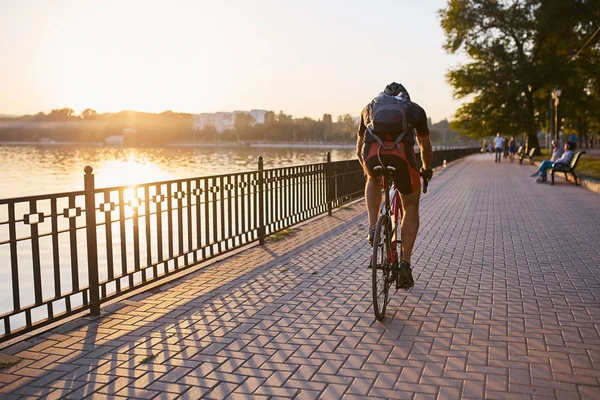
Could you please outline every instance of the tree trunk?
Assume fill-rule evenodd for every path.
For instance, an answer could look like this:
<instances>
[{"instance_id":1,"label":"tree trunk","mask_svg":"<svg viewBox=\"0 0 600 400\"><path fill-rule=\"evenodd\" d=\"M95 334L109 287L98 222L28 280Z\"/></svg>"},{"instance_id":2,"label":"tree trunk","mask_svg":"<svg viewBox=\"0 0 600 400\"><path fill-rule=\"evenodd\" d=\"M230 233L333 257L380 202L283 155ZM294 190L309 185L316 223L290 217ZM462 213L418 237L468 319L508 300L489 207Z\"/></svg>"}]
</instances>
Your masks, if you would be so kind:
<instances>
[{"instance_id":1,"label":"tree trunk","mask_svg":"<svg viewBox=\"0 0 600 400\"><path fill-rule=\"evenodd\" d=\"M588 140L587 136L588 124L585 118L578 116L577 119L578 142L578 148L588 148Z\"/></svg>"},{"instance_id":2,"label":"tree trunk","mask_svg":"<svg viewBox=\"0 0 600 400\"><path fill-rule=\"evenodd\" d=\"M526 151L529 152L531 148L536 148L536 152L533 154L538 156L541 155L541 150L539 142L537 135L537 132L533 132L535 133L530 133L526 134L526 140L527 142Z\"/></svg>"},{"instance_id":3,"label":"tree trunk","mask_svg":"<svg viewBox=\"0 0 600 400\"><path fill-rule=\"evenodd\" d=\"M527 104L528 118L529 120L526 129L526 151L529 152L531 148L536 148L534 155L538 156L541 155L541 150L537 135L537 126L535 122L535 110L533 98L533 94L529 88L525 88L525 92Z\"/></svg>"}]
</instances>

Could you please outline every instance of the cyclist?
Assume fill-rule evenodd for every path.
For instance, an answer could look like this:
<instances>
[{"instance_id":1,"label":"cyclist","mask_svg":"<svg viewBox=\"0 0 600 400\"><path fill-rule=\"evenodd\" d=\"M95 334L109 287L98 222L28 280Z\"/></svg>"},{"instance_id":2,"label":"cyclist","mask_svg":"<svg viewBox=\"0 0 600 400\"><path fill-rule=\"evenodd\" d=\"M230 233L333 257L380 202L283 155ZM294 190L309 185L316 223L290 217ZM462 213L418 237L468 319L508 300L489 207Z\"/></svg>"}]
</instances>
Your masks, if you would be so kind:
<instances>
[{"instance_id":1,"label":"cyclist","mask_svg":"<svg viewBox=\"0 0 600 400\"><path fill-rule=\"evenodd\" d=\"M364 169L367 180L365 188L365 196L369 222L368 242L372 245L374 233L382 197L381 186L381 171L373 171L376 165L394 166L395 170L393 174L395 185L401 194L404 216L401 224L402 258L398 269L400 287L406 289L414 286L411 265L411 254L418 231L419 223L420 176L427 180L432 178L431 166L433 155L426 114L422 107L411 101L409 94L403 85L393 82L362 110L358 129L357 148L357 157ZM415 139L420 149L422 168L418 168L414 149Z\"/></svg>"}]
</instances>

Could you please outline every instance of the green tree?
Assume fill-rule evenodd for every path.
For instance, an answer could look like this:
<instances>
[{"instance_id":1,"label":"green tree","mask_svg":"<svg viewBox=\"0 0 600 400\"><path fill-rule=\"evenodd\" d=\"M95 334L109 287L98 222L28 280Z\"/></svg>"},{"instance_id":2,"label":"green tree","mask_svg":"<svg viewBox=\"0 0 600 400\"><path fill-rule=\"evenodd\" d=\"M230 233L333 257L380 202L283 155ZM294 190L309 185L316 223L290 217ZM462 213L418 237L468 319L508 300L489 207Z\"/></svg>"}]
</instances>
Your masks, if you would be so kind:
<instances>
[{"instance_id":1,"label":"green tree","mask_svg":"<svg viewBox=\"0 0 600 400\"><path fill-rule=\"evenodd\" d=\"M600 43L597 37L593 40L600 18L600 2L587 0L545 0L540 2L535 12L538 23L538 35L546 40L540 50L540 59L543 66L539 72L541 79L546 84L535 95L541 108L538 112L538 121L540 125L549 129L554 127L545 119L553 117L552 109L549 110L548 103L552 89L557 86L562 88L558 116L558 128L566 134L578 133L582 143L587 143L587 134L595 119L593 110L600 108L600 98L596 89L600 80Z\"/></svg>"},{"instance_id":2,"label":"green tree","mask_svg":"<svg viewBox=\"0 0 600 400\"><path fill-rule=\"evenodd\" d=\"M545 7L540 8L548 18L562 21L557 27L545 27L553 32L550 57L558 55L554 73L561 78L556 82L562 89L562 94L560 98L559 115L560 119L564 123L559 123L559 128L569 134L576 133L579 137L581 145L588 145L588 134L596 122L600 122L600 39L597 35L600 28L600 2L580 1L573 8L572 1L562 2L554 0L545 2Z\"/></svg>"},{"instance_id":3,"label":"green tree","mask_svg":"<svg viewBox=\"0 0 600 400\"><path fill-rule=\"evenodd\" d=\"M53 109L48 115L48 119L52 120L61 121L68 120L75 116L74 111L74 110L70 108L65 108L61 109Z\"/></svg>"},{"instance_id":4,"label":"green tree","mask_svg":"<svg viewBox=\"0 0 600 400\"><path fill-rule=\"evenodd\" d=\"M273 111L267 111L265 115L265 121L263 126L257 129L263 134L256 138L266 141L274 138L274 133L277 129L277 117Z\"/></svg>"},{"instance_id":5,"label":"green tree","mask_svg":"<svg viewBox=\"0 0 600 400\"><path fill-rule=\"evenodd\" d=\"M470 61L448 72L447 76L456 97L470 100L460 107L455 116L470 135L480 137L493 135L497 132L513 135L524 133L529 147L540 148L537 138L537 130L547 113L549 95L552 87L563 82L567 83L570 69L568 65L568 54L574 54L576 47L582 44L578 38L588 35L592 24L587 22L597 18L598 0L449 0L446 8L440 11L442 27L447 35L445 47L448 52L466 54Z\"/></svg>"},{"instance_id":6,"label":"green tree","mask_svg":"<svg viewBox=\"0 0 600 400\"><path fill-rule=\"evenodd\" d=\"M294 121L292 115L287 115L281 109L277 117L277 128L274 134L274 139L282 141L293 141L295 133L294 130Z\"/></svg>"},{"instance_id":7,"label":"green tree","mask_svg":"<svg viewBox=\"0 0 600 400\"><path fill-rule=\"evenodd\" d=\"M194 131L193 135L194 141L211 142L216 142L218 133L216 127L213 125L205 125L202 130Z\"/></svg>"},{"instance_id":8,"label":"green tree","mask_svg":"<svg viewBox=\"0 0 600 400\"><path fill-rule=\"evenodd\" d=\"M255 121L251 114L240 113L235 114L234 127L237 136L237 140L241 139L245 140L249 139L251 133L250 131Z\"/></svg>"},{"instance_id":9,"label":"green tree","mask_svg":"<svg viewBox=\"0 0 600 400\"><path fill-rule=\"evenodd\" d=\"M350 114L346 113L338 116L336 126L336 130L335 139L345 141L351 140L355 138L357 130L357 125Z\"/></svg>"},{"instance_id":10,"label":"green tree","mask_svg":"<svg viewBox=\"0 0 600 400\"><path fill-rule=\"evenodd\" d=\"M85 120L94 120L97 115L97 111L89 108L86 109L81 112L81 117Z\"/></svg>"},{"instance_id":11,"label":"green tree","mask_svg":"<svg viewBox=\"0 0 600 400\"><path fill-rule=\"evenodd\" d=\"M332 115L330 114L323 114L322 122L323 128L323 133L325 137L332 137L333 131L333 124Z\"/></svg>"}]
</instances>

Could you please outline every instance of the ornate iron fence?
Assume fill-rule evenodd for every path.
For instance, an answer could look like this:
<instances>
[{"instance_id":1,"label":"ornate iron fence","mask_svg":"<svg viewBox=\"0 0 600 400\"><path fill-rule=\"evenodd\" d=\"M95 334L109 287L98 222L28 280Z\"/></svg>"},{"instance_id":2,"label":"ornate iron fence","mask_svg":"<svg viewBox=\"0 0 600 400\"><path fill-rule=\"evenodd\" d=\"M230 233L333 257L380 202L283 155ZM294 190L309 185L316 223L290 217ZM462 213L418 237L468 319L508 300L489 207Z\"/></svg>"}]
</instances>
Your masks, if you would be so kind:
<instances>
[{"instance_id":1,"label":"ornate iron fence","mask_svg":"<svg viewBox=\"0 0 600 400\"><path fill-rule=\"evenodd\" d=\"M0 200L0 261L6 261L1 274L11 282L0 295L0 342L87 309L94 315L98 315L102 303L203 261L257 240L262 244L266 236L313 217L361 196L364 185L362 170L356 160L322 163L264 170L262 156L258 162L258 170L253 171L110 188L95 188L92 168L86 166L83 191Z\"/></svg>"}]
</instances>

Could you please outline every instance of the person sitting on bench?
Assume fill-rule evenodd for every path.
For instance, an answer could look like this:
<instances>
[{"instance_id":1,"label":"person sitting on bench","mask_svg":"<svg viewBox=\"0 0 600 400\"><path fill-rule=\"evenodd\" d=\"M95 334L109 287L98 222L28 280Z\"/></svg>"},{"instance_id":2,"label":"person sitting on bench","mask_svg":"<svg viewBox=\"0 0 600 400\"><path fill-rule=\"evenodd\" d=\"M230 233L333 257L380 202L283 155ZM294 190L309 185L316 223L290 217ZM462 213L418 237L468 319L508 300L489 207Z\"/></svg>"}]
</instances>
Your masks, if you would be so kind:
<instances>
[{"instance_id":1,"label":"person sitting on bench","mask_svg":"<svg viewBox=\"0 0 600 400\"><path fill-rule=\"evenodd\" d=\"M535 181L538 183L546 182L547 178L547 170L552 168L555 163L560 163L569 164L574 154L573 151L574 146L572 142L567 142L564 146L564 153L555 159L556 149L553 153L552 159L543 161L540 165L538 169L531 177L538 176L540 177ZM553 140L552 144L556 147L555 144L556 140Z\"/></svg>"},{"instance_id":2,"label":"person sitting on bench","mask_svg":"<svg viewBox=\"0 0 600 400\"><path fill-rule=\"evenodd\" d=\"M558 140L555 139L551 142L553 150L551 158L549 161L553 163L557 160L563 155L564 151ZM540 175L539 168L538 171L537 171L530 176L532 177L536 177ZM543 163L548 161L547 159L546 161L542 162L543 165ZM550 167L547 168L551 168L551 165Z\"/></svg>"}]
</instances>

